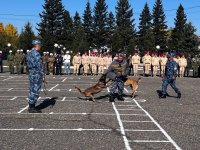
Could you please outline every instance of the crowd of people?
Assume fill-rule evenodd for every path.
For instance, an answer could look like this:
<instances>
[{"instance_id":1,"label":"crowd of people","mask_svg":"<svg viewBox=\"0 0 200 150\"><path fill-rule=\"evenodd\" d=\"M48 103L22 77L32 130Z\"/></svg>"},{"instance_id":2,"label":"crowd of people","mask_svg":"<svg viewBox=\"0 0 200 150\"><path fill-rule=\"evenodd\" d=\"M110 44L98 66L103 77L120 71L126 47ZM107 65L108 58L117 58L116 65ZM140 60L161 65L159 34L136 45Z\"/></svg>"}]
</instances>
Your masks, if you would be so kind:
<instances>
[{"instance_id":1,"label":"crowd of people","mask_svg":"<svg viewBox=\"0 0 200 150\"><path fill-rule=\"evenodd\" d=\"M90 53L84 52L81 56L81 52L77 52L75 56L71 57L70 52L66 50L66 53L56 54L47 52L43 52L42 59L44 65L45 75L61 75L63 74L68 75L72 74L79 75L83 74L85 76L90 75L94 76L103 74L107 70L109 65L111 64L113 60L117 58L117 53L114 58L108 53L100 53L91 51ZM167 53L158 54L154 52L150 53L150 51L146 51L143 56L139 55L138 51L134 51L132 57L130 54L128 57L126 56L129 67L130 68L129 75L138 76L139 74L139 69L143 68L141 73L145 76L154 76L152 77L161 76L161 78L164 74L167 61ZM185 54L177 54L174 59L178 65L178 75L180 78L191 75L190 72L191 68L193 71L193 76L196 77L200 74L198 70L200 65L200 60L198 56L194 56L192 59L190 54L186 56ZM22 74L25 72L26 60L26 56L29 51L28 49L25 54L23 50L18 50L14 55L11 49L7 58L7 63L9 67L9 72L12 74L16 73L18 74ZM3 62L2 51L0 51L0 67L2 73L3 71ZM71 66L73 66L73 72L71 72ZM27 73L27 68L26 71Z\"/></svg>"}]
</instances>

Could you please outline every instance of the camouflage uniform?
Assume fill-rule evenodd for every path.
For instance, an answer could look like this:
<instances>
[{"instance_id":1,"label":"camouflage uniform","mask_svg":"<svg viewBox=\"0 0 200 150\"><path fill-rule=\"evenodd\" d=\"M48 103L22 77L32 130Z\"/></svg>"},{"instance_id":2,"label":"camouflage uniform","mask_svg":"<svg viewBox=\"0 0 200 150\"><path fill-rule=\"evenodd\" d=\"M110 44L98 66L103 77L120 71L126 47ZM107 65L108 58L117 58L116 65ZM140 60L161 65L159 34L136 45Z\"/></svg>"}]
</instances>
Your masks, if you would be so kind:
<instances>
[{"instance_id":1,"label":"camouflage uniform","mask_svg":"<svg viewBox=\"0 0 200 150\"><path fill-rule=\"evenodd\" d=\"M14 61L15 57L11 52L7 57L7 61L9 66L9 70L10 74L14 74Z\"/></svg>"},{"instance_id":2,"label":"camouflage uniform","mask_svg":"<svg viewBox=\"0 0 200 150\"><path fill-rule=\"evenodd\" d=\"M54 58L53 54L50 54L49 58L48 56L48 68L50 75L53 75L54 74L54 70L55 56Z\"/></svg>"},{"instance_id":3,"label":"camouflage uniform","mask_svg":"<svg viewBox=\"0 0 200 150\"><path fill-rule=\"evenodd\" d=\"M192 60L192 64L193 74L194 77L198 77L198 71L200 63L200 59L196 54L195 56Z\"/></svg>"}]
</instances>

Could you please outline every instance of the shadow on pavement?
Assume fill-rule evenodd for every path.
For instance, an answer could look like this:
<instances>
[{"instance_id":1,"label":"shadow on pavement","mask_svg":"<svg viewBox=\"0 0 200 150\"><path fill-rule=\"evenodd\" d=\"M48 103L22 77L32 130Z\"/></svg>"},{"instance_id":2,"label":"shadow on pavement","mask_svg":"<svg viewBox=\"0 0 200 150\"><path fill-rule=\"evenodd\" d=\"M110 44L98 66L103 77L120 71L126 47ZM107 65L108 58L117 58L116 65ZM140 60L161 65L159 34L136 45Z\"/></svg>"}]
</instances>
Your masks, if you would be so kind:
<instances>
[{"instance_id":1,"label":"shadow on pavement","mask_svg":"<svg viewBox=\"0 0 200 150\"><path fill-rule=\"evenodd\" d=\"M57 98L58 100L58 97L53 97L51 98L45 99L44 101L37 106L35 107L40 110L41 110L46 108L50 106L53 107L55 105L56 101Z\"/></svg>"}]
</instances>

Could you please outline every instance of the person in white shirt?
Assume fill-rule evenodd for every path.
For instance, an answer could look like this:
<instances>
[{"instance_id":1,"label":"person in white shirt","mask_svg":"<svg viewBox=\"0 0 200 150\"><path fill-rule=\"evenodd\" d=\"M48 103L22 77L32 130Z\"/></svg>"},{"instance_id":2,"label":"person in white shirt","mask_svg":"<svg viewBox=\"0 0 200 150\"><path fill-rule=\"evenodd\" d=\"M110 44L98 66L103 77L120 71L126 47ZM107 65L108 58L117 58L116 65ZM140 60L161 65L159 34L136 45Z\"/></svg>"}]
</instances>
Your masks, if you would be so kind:
<instances>
[{"instance_id":1,"label":"person in white shirt","mask_svg":"<svg viewBox=\"0 0 200 150\"><path fill-rule=\"evenodd\" d=\"M67 51L63 58L64 62L64 73L68 75L70 74L70 62L71 56L69 55L69 51Z\"/></svg>"}]
</instances>

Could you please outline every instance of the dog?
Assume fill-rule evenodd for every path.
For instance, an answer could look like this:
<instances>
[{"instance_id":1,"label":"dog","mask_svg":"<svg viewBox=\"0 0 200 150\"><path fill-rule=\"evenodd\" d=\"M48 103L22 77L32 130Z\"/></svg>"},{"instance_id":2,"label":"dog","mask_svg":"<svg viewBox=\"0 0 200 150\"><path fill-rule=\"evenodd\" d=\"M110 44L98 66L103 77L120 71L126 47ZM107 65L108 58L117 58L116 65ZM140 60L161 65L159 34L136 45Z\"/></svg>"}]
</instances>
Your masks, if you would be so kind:
<instances>
[{"instance_id":1,"label":"dog","mask_svg":"<svg viewBox=\"0 0 200 150\"><path fill-rule=\"evenodd\" d=\"M75 87L78 91L86 97L90 97L91 98L93 102L95 102L94 95L95 94L99 93L100 92L105 88L109 87L112 83L111 83L108 85L106 84L110 82L110 80L106 81L106 76L107 75L103 74L96 85L93 86L88 88L83 91L78 87L76 85Z\"/></svg>"},{"instance_id":2,"label":"dog","mask_svg":"<svg viewBox=\"0 0 200 150\"><path fill-rule=\"evenodd\" d=\"M141 77L140 76L137 80L133 79L132 79L129 77L125 80L124 85L130 85L130 87L131 87L133 92L132 95L133 99L135 97L135 93L138 88L139 82L141 81Z\"/></svg>"}]
</instances>

